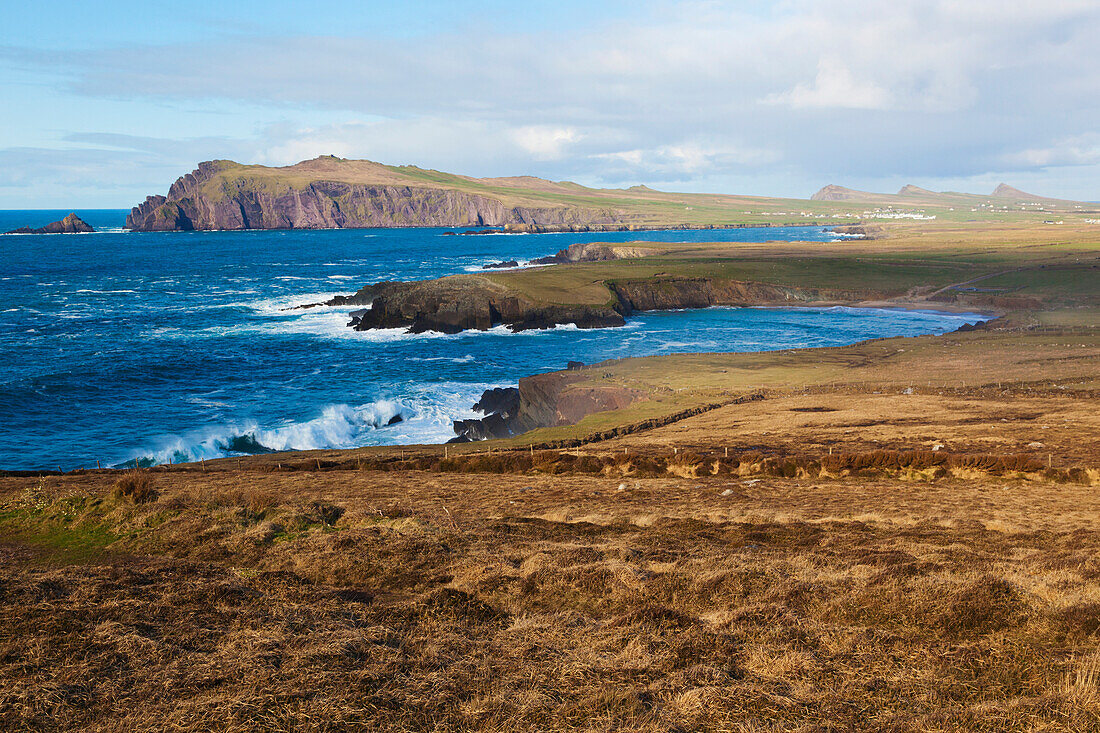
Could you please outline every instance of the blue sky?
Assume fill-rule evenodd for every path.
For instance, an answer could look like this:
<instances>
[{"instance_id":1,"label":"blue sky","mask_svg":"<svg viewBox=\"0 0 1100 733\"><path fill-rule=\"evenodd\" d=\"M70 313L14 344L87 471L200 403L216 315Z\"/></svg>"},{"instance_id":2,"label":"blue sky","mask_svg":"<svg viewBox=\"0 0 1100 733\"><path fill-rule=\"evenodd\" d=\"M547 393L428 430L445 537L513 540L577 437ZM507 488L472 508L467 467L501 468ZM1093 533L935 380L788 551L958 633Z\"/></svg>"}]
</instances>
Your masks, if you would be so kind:
<instances>
[{"instance_id":1,"label":"blue sky","mask_svg":"<svg viewBox=\"0 0 1100 733\"><path fill-rule=\"evenodd\" d=\"M1002 180L1045 195L1100 200L1100 45L1095 42L1100 6L1096 0L895 0L785 0L781 2L503 2L195 2L171 4L0 0L0 208L128 208L206 159L227 158L279 166L327 153L485 176L531 174L601 186L649 185L680 190L807 196L827 182L887 191L909 182L935 189L987 191Z\"/></svg>"}]
</instances>

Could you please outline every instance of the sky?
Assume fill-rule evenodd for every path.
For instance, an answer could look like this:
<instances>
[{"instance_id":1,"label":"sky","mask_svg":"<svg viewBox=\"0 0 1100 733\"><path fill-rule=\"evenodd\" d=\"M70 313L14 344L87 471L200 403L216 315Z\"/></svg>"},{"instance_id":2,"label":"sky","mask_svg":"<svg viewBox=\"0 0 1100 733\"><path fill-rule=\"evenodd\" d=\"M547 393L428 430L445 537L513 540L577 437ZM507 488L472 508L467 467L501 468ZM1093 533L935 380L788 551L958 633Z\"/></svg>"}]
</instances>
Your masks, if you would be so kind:
<instances>
[{"instance_id":1,"label":"sky","mask_svg":"<svg viewBox=\"0 0 1100 733\"><path fill-rule=\"evenodd\" d=\"M0 0L0 208L130 208L209 158L281 166L325 154L425 167L477 176L534 175L604 188L643 184L667 190L805 197L829 183L890 192L909 182L930 189L987 193L1000 181L1046 196L1100 201L1100 0L871 0L693 1L458 0L327 2L191 0L181 3Z\"/></svg>"}]
</instances>

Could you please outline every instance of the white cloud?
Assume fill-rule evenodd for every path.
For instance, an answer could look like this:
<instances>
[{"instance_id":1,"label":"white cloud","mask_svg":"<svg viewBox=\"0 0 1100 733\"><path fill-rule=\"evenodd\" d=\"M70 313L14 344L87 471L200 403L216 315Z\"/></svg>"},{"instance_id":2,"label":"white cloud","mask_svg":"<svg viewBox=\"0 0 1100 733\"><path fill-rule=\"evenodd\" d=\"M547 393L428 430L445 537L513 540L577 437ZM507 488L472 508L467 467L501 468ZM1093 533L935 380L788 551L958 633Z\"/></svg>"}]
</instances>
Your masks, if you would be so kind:
<instances>
[{"instance_id":1,"label":"white cloud","mask_svg":"<svg viewBox=\"0 0 1100 733\"><path fill-rule=\"evenodd\" d=\"M509 136L521 148L529 153L537 160L548 160L561 158L566 149L573 143L578 141L580 137L576 129L571 127L559 127L539 125L517 127L509 132Z\"/></svg>"},{"instance_id":2,"label":"white cloud","mask_svg":"<svg viewBox=\"0 0 1100 733\"><path fill-rule=\"evenodd\" d=\"M635 149L595 154L591 157L601 162L600 177L611 180L644 180L645 176L652 180L669 181L684 180L693 176L753 168L777 162L780 156L773 151L748 149L735 147L724 144L708 144L697 141L682 141L677 143L648 149Z\"/></svg>"},{"instance_id":3,"label":"white cloud","mask_svg":"<svg viewBox=\"0 0 1100 733\"><path fill-rule=\"evenodd\" d=\"M819 63L817 75L812 84L801 83L789 91L767 96L764 101L769 104L784 104L796 108L826 108L830 107L856 109L880 110L889 108L892 103L891 95L887 90L871 82L863 82L856 80L850 71L836 59L824 58Z\"/></svg>"},{"instance_id":4,"label":"white cloud","mask_svg":"<svg viewBox=\"0 0 1100 733\"><path fill-rule=\"evenodd\" d=\"M1091 133L1057 141L1050 146L1030 148L1007 154L1004 158L1006 166L1023 169L1074 166L1090 166L1100 164L1100 134Z\"/></svg>"}]
</instances>

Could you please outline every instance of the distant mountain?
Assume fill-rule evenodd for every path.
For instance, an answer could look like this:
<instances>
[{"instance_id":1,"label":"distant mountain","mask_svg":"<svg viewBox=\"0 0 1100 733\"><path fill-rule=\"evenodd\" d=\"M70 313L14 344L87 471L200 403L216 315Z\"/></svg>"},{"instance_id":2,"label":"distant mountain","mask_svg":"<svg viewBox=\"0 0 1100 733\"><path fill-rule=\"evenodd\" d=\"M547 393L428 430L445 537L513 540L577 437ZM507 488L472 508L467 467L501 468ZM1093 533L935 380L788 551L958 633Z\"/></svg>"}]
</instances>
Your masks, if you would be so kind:
<instances>
[{"instance_id":1,"label":"distant mountain","mask_svg":"<svg viewBox=\"0 0 1100 733\"><path fill-rule=\"evenodd\" d=\"M851 189L833 184L824 187L811 196L811 201L845 201L854 200L865 201L874 199L880 196L879 194L873 194L868 192Z\"/></svg>"},{"instance_id":2,"label":"distant mountain","mask_svg":"<svg viewBox=\"0 0 1100 733\"><path fill-rule=\"evenodd\" d=\"M881 206L886 205L936 207L963 207L972 208L990 204L992 199L1000 199L1007 200L999 206L1024 202L1042 204L1054 208L1080 205L1076 202L1044 197L1024 192L1002 182L990 195L970 194L951 191L947 192L936 192L911 184L904 185L896 194L875 193L852 189L837 185L827 185L810 198L816 201L849 201Z\"/></svg>"},{"instance_id":3,"label":"distant mountain","mask_svg":"<svg viewBox=\"0 0 1100 733\"><path fill-rule=\"evenodd\" d=\"M1044 203L1049 203L1064 202L1064 200L1040 196L1035 194L1028 193L1001 182L991 193L991 197L1002 198L1009 198L1018 201L1024 201Z\"/></svg>"}]
</instances>

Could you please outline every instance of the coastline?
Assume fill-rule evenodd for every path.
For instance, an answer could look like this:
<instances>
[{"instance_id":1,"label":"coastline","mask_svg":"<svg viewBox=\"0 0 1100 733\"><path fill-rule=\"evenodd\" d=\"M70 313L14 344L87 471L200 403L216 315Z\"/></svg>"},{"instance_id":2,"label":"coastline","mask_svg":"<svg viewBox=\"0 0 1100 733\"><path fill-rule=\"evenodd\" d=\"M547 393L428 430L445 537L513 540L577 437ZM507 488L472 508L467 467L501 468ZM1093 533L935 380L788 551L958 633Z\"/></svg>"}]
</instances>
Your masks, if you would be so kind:
<instances>
[{"instance_id":1,"label":"coastline","mask_svg":"<svg viewBox=\"0 0 1100 733\"><path fill-rule=\"evenodd\" d=\"M590 365L574 361L564 370L536 374L521 378L516 385L498 385L486 391L472 409L484 414L483 418L454 420L455 437L448 443L461 443L510 438L538 429L578 423L590 415L611 410L621 410L651 397L647 392L627 389L603 389L587 394L581 400L562 398L577 380L571 374L589 370L610 368L624 361L641 362L665 358L661 356L610 358ZM697 310L738 308L776 310L825 310L838 307L854 310L900 311L926 313L936 315L970 315L978 317L973 324L966 323L952 331L906 336L878 336L839 346L817 346L745 352L734 351L692 354L696 356L732 357L741 354L752 354L759 357L797 352L811 362L816 355L825 355L842 348L857 348L863 345L893 339L936 339L952 334L988 330L986 324L1003 317L1003 313L989 312L980 313L957 306L936 310L921 307L915 303L885 305L878 301L854 304L822 302L793 305L711 306ZM656 421L662 425L699 414L699 408L690 408L672 419ZM705 406L710 409L728 404L723 402Z\"/></svg>"}]
</instances>

